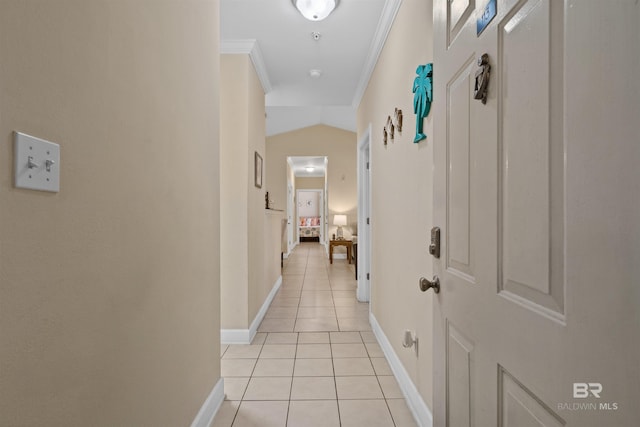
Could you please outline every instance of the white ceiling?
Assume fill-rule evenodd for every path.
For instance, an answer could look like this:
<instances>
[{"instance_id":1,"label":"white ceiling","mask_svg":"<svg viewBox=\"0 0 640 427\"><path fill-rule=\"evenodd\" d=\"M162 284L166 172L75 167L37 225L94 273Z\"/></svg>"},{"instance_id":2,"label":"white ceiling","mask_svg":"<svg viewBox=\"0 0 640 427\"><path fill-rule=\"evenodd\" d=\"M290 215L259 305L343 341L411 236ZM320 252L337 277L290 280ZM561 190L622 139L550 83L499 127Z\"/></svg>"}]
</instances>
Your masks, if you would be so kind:
<instances>
[{"instance_id":1,"label":"white ceiling","mask_svg":"<svg viewBox=\"0 0 640 427\"><path fill-rule=\"evenodd\" d=\"M323 124L353 131L356 127L356 110L398 9L401 0L341 0L331 15L323 21L317 22L308 21L297 11L290 0L221 0L221 53L249 53L266 93L267 136L317 124ZM321 70L321 76L315 80L308 74L311 69ZM320 33L320 38L317 42L313 36L314 31Z\"/></svg>"},{"instance_id":2,"label":"white ceiling","mask_svg":"<svg viewBox=\"0 0 640 427\"><path fill-rule=\"evenodd\" d=\"M287 159L296 177L322 177L325 175L326 167L326 157L296 156L287 157ZM305 169L309 166L314 167L314 170L310 172Z\"/></svg>"}]
</instances>

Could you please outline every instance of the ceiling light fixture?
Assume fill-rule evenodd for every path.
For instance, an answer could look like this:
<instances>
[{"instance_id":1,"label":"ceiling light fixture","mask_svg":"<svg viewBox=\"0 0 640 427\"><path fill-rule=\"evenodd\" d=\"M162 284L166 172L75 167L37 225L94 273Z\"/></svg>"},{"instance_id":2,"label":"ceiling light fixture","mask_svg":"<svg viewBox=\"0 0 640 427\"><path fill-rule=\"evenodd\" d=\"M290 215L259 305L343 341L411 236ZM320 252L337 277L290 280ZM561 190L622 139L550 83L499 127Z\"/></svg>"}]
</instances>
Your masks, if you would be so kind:
<instances>
[{"instance_id":1,"label":"ceiling light fixture","mask_svg":"<svg viewBox=\"0 0 640 427\"><path fill-rule=\"evenodd\" d=\"M335 8L337 6L338 0L292 0L293 4L306 19L313 21L320 21L326 18Z\"/></svg>"},{"instance_id":2,"label":"ceiling light fixture","mask_svg":"<svg viewBox=\"0 0 640 427\"><path fill-rule=\"evenodd\" d=\"M322 70L316 69L311 69L309 72L310 77L316 79L320 78L322 74Z\"/></svg>"},{"instance_id":3,"label":"ceiling light fixture","mask_svg":"<svg viewBox=\"0 0 640 427\"><path fill-rule=\"evenodd\" d=\"M314 171L315 169L315 168L311 166L307 166L306 168L305 166L305 170L310 173Z\"/></svg>"}]
</instances>

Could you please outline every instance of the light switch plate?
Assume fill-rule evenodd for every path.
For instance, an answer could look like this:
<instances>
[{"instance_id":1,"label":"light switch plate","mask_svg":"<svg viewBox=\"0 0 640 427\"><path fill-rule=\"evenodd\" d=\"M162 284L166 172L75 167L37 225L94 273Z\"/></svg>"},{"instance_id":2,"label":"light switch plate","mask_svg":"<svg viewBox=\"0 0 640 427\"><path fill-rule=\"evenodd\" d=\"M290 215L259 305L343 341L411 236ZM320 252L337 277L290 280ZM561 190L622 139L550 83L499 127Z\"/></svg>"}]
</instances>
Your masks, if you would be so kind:
<instances>
[{"instance_id":1,"label":"light switch plate","mask_svg":"<svg viewBox=\"0 0 640 427\"><path fill-rule=\"evenodd\" d=\"M20 188L53 192L60 192L60 145L19 132L14 132L14 144L15 162L14 166L15 180L15 187Z\"/></svg>"}]
</instances>

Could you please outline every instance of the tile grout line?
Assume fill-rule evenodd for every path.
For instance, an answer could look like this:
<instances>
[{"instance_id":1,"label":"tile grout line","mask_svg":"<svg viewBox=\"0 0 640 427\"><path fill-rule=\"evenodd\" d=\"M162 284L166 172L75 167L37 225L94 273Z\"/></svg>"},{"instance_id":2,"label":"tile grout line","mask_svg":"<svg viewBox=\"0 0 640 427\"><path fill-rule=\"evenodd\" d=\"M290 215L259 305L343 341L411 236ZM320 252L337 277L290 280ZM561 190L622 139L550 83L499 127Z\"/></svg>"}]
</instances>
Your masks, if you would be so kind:
<instances>
[{"instance_id":1,"label":"tile grout line","mask_svg":"<svg viewBox=\"0 0 640 427\"><path fill-rule=\"evenodd\" d=\"M380 382L378 375L376 375L376 381L377 381L383 395L383 398L388 411L394 425L394 427L398 427L396 425L396 422L393 416L393 414L389 406L388 400L384 393L384 391Z\"/></svg>"},{"instance_id":2,"label":"tile grout line","mask_svg":"<svg viewBox=\"0 0 640 427\"><path fill-rule=\"evenodd\" d=\"M321 400L334 401L336 402L338 425L342 426L342 417L339 404L340 400L338 395L334 351L333 347L335 343L333 341L331 335L334 331L296 331L300 314L302 294L306 291L315 291L324 290L324 288L317 288L314 281L314 286L310 288L310 269L310 261L312 252L307 249L306 254L305 267L297 303L294 323L294 327L292 333L295 333L295 349L293 359L293 365L287 403L287 413L284 421L286 426L290 417L290 411L292 407L292 397L293 383L296 377L295 372L296 361L303 360L299 358L298 346L302 344L315 344L314 342L308 343L301 343L301 333L321 333L325 332L328 336L328 340L331 362L332 377L334 381L334 391L336 395L335 399L300 399L298 400L312 402ZM359 343L365 347L366 357L373 371L382 393L382 399L385 400L385 405L389 414L390 414L393 425L397 425L393 417L388 402L385 396L378 376L373 365L370 351L364 341L363 331L355 330L359 339ZM331 280L329 266L325 259L324 266L324 272L327 276L332 303L331 307L334 311L332 318L334 318L338 327L336 332L341 333L352 331L342 331L340 327L335 300L335 289L333 289L333 280ZM250 377L249 382L253 379L257 369L257 365L263 352L270 335L278 333L277 332L265 332L265 337L263 341ZM248 390L248 385L241 399L240 404L234 415L232 423L237 421L240 406L245 402L244 398ZM313 308L322 307L314 304L308 307ZM228 352L229 347L226 348L221 357ZM316 277L315 280L324 280L324 277ZM381 399L354 399L357 400L381 400ZM338 289L342 291L351 289ZM336 273L341 274L341 270ZM355 400L353 399L344 399L347 400ZM314 357L314 354L309 355ZM314 376L307 378L314 378Z\"/></svg>"}]
</instances>

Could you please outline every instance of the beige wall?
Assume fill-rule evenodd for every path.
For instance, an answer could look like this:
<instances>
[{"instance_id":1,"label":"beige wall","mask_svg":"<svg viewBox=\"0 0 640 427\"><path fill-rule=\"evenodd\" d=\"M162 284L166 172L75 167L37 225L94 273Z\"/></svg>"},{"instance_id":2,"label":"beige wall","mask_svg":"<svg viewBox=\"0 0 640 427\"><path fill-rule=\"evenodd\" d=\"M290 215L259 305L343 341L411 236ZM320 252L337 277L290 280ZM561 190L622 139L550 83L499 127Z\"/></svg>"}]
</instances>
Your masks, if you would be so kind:
<instances>
[{"instance_id":1,"label":"beige wall","mask_svg":"<svg viewBox=\"0 0 640 427\"><path fill-rule=\"evenodd\" d=\"M19 1L0 1L0 165L0 426L114 426L189 425L219 378L219 258L218 1L209 1ZM61 191L56 194L12 188L12 133L15 129L61 144Z\"/></svg>"},{"instance_id":2,"label":"beige wall","mask_svg":"<svg viewBox=\"0 0 640 427\"><path fill-rule=\"evenodd\" d=\"M278 280L282 273L281 268L282 237L284 228L284 213L270 210L264 210L264 232L265 234L263 255L264 253L264 279L263 283L270 283L272 286ZM267 293L272 290L270 285ZM264 297L260 304L261 306L264 301ZM261 307L257 306L256 312Z\"/></svg>"},{"instance_id":3,"label":"beige wall","mask_svg":"<svg viewBox=\"0 0 640 427\"><path fill-rule=\"evenodd\" d=\"M428 237L432 222L432 189L433 145L439 141L432 141L432 113L424 122L427 140L414 145L415 125L412 86L417 66L432 61L432 1L403 1L358 111L357 119L358 137L362 137L368 126L372 124L371 154L372 194L371 230L372 234L372 311L428 406L432 407L432 292L420 293L417 284L420 276L432 276L432 260L428 252ZM401 108L404 114L403 132L384 148L381 136L387 117L393 114L395 108ZM401 347L402 334L405 329L417 331L421 352L417 358L413 350Z\"/></svg>"},{"instance_id":4,"label":"beige wall","mask_svg":"<svg viewBox=\"0 0 640 427\"><path fill-rule=\"evenodd\" d=\"M324 176L320 177L295 177L296 187L297 190L306 189L317 189L324 190L325 180Z\"/></svg>"},{"instance_id":5,"label":"beige wall","mask_svg":"<svg viewBox=\"0 0 640 427\"><path fill-rule=\"evenodd\" d=\"M222 251L221 256L221 325L223 329L246 329L249 321L248 306L248 291L249 265L247 261L249 248L248 230L249 216L248 201L249 185L253 186L253 166L249 167L250 161L248 138L249 121L248 106L249 92L248 79L251 62L248 55L221 55L220 71L221 75L220 98L221 102L220 119L220 148L221 202L220 215L221 225L220 230Z\"/></svg>"},{"instance_id":6,"label":"beige wall","mask_svg":"<svg viewBox=\"0 0 640 427\"><path fill-rule=\"evenodd\" d=\"M265 185L260 188L255 186L254 173L255 151L263 157L263 181L268 169L265 152L265 105L264 92L249 55L244 54L222 55L221 64L221 153L220 161L221 173L221 244L224 249L221 253L221 323L223 329L248 329L278 278L272 279L272 271L280 265L278 248L276 261L267 266L265 260L274 258L265 254L265 249L272 246L265 246Z\"/></svg>"},{"instance_id":7,"label":"beige wall","mask_svg":"<svg viewBox=\"0 0 640 427\"><path fill-rule=\"evenodd\" d=\"M248 188L248 203L249 255L248 259L249 265L249 324L254 320L276 280L267 273L267 268L272 272L274 267L279 268L279 248L280 238L265 247L265 214L265 195L266 189L264 182L267 170L269 166L265 159L265 141L266 137L265 122L265 97L263 88L252 63L250 63L248 84L249 88L248 112L249 122L249 156L248 161L251 179ZM263 183L262 188L256 188L254 176L255 151L263 158ZM274 260L265 253L268 248L274 248L278 246L278 257ZM272 259L272 264L267 267L265 263L267 259Z\"/></svg>"},{"instance_id":8,"label":"beige wall","mask_svg":"<svg viewBox=\"0 0 640 427\"><path fill-rule=\"evenodd\" d=\"M287 156L328 156L327 178L328 182L328 206L330 219L336 213L347 213L349 224L357 223L357 193L356 134L351 132L323 125L318 125L268 137L266 146L268 167L266 184L277 208L286 210ZM329 235L335 232L336 227L329 224ZM345 237L351 236L347 228L345 228Z\"/></svg>"},{"instance_id":9,"label":"beige wall","mask_svg":"<svg viewBox=\"0 0 640 427\"><path fill-rule=\"evenodd\" d=\"M298 217L320 217L322 208L320 205L321 201L322 190L317 191L305 190L299 188L297 191L296 204Z\"/></svg>"}]
</instances>

